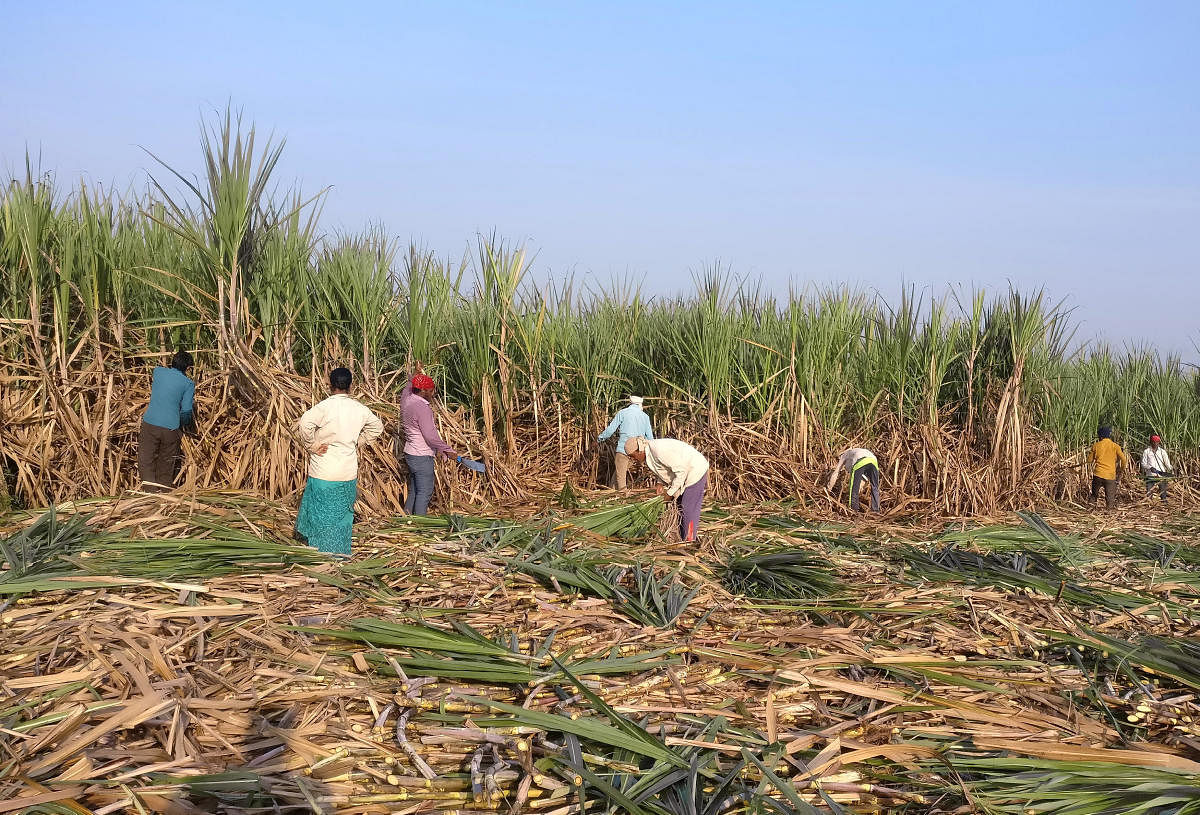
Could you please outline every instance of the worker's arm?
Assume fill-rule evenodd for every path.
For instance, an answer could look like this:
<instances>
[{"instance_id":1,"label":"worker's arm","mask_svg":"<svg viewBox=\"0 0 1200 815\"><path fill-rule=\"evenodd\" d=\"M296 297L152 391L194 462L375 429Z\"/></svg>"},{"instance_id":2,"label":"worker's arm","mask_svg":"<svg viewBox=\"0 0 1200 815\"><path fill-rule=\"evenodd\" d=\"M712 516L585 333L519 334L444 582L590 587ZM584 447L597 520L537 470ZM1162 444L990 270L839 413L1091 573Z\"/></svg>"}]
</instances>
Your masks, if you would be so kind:
<instances>
[{"instance_id":1,"label":"worker's arm","mask_svg":"<svg viewBox=\"0 0 1200 815\"><path fill-rule=\"evenodd\" d=\"M410 395L412 394L413 387L412 382L413 378L424 373L423 366L419 360L415 362L414 370L406 379L405 385L401 393L401 399L402 401Z\"/></svg>"},{"instance_id":2,"label":"worker's arm","mask_svg":"<svg viewBox=\"0 0 1200 815\"><path fill-rule=\"evenodd\" d=\"M196 429L194 417L194 382L188 377L181 399L180 418L180 425L184 432L190 435L195 433Z\"/></svg>"},{"instance_id":3,"label":"worker's arm","mask_svg":"<svg viewBox=\"0 0 1200 815\"><path fill-rule=\"evenodd\" d=\"M651 422L647 415L645 418L645 438L648 440L654 440L655 438Z\"/></svg>"},{"instance_id":4,"label":"worker's arm","mask_svg":"<svg viewBox=\"0 0 1200 815\"><path fill-rule=\"evenodd\" d=\"M838 457L828 479L827 486L827 490L831 491L839 478L844 468L848 473L851 466L850 456L852 451L848 450Z\"/></svg>"},{"instance_id":5,"label":"worker's arm","mask_svg":"<svg viewBox=\"0 0 1200 815\"><path fill-rule=\"evenodd\" d=\"M317 431L320 426L323 419L322 411L318 405L305 412L300 419L297 425L298 432L301 440L307 450L312 451L316 436Z\"/></svg>"},{"instance_id":6,"label":"worker's arm","mask_svg":"<svg viewBox=\"0 0 1200 815\"><path fill-rule=\"evenodd\" d=\"M681 494L684 489L690 471L690 467L681 467L678 469L672 468L674 477L668 486L666 492L668 496L674 498Z\"/></svg>"},{"instance_id":7,"label":"worker's arm","mask_svg":"<svg viewBox=\"0 0 1200 815\"><path fill-rule=\"evenodd\" d=\"M610 423L598 437L598 441L604 441L610 437L616 432L620 425L620 418L619 414L614 416ZM618 451L623 453L626 451L622 450Z\"/></svg>"},{"instance_id":8,"label":"worker's arm","mask_svg":"<svg viewBox=\"0 0 1200 815\"><path fill-rule=\"evenodd\" d=\"M842 469L840 463L835 465L831 472L826 484L826 488L828 491L832 491L841 473Z\"/></svg>"},{"instance_id":9,"label":"worker's arm","mask_svg":"<svg viewBox=\"0 0 1200 815\"><path fill-rule=\"evenodd\" d=\"M442 439L435 425L431 406L424 404L417 407L416 414L419 428L426 443L434 452L435 456L439 452L448 458L458 458L458 453Z\"/></svg>"},{"instance_id":10,"label":"worker's arm","mask_svg":"<svg viewBox=\"0 0 1200 815\"><path fill-rule=\"evenodd\" d=\"M367 444L382 435L384 429L383 424L379 416L372 411L367 409L368 416L361 433L362 440Z\"/></svg>"}]
</instances>

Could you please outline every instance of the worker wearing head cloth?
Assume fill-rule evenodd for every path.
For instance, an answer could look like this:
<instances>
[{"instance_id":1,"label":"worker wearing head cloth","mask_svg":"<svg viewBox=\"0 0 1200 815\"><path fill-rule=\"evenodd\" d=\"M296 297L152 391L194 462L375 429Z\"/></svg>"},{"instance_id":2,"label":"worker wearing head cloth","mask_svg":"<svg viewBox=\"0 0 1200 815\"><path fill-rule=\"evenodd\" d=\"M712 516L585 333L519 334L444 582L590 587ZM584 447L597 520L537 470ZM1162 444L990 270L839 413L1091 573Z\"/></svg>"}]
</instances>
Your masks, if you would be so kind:
<instances>
[{"instance_id":1,"label":"worker wearing head cloth","mask_svg":"<svg viewBox=\"0 0 1200 815\"><path fill-rule=\"evenodd\" d=\"M637 437L653 440L654 435L649 416L643 411L643 397L631 394L628 406L618 411L605 429L598 437L598 441L603 442L617 433L617 442L614 457L614 470L617 489L624 491L627 487L627 477L630 461L625 449L630 438Z\"/></svg>"},{"instance_id":2,"label":"worker wearing head cloth","mask_svg":"<svg viewBox=\"0 0 1200 815\"><path fill-rule=\"evenodd\" d=\"M441 437L435 424L431 402L437 393L434 381L423 373L421 363L416 364L416 373L403 390L401 403L404 440L403 453L409 470L407 495L404 506L405 513L412 515L426 515L435 487L435 462L437 453L453 460L459 456Z\"/></svg>"},{"instance_id":3,"label":"worker wearing head cloth","mask_svg":"<svg viewBox=\"0 0 1200 815\"><path fill-rule=\"evenodd\" d=\"M633 461L644 464L665 486L666 496L674 498L680 513L679 532L681 541L694 541L697 537L702 504L707 485L710 466L708 460L691 445L676 439L648 439L641 437L632 437L626 442L625 451Z\"/></svg>"},{"instance_id":4,"label":"worker wearing head cloth","mask_svg":"<svg viewBox=\"0 0 1200 815\"><path fill-rule=\"evenodd\" d=\"M1174 476L1172 463L1165 449L1161 444L1161 437L1155 434L1149 437L1149 445L1144 449L1141 460L1141 469L1146 482L1146 495L1150 496L1156 484L1161 502L1167 502L1167 496L1169 479Z\"/></svg>"}]
</instances>

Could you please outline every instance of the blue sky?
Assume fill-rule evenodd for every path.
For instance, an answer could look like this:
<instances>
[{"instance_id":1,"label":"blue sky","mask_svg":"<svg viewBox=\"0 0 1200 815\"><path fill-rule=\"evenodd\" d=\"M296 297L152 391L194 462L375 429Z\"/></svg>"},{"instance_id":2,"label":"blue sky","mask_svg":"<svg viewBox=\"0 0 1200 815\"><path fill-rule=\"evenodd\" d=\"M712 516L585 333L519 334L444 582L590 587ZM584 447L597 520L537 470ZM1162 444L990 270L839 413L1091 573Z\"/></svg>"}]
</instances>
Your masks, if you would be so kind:
<instances>
[{"instance_id":1,"label":"blue sky","mask_svg":"<svg viewBox=\"0 0 1200 815\"><path fill-rule=\"evenodd\" d=\"M632 276L653 293L690 288L692 271L718 261L783 293L791 284L846 282L895 297L902 285L1046 288L1075 306L1082 336L1153 343L1196 360L1200 287L1200 2L525 3L293 3L5 3L5 46L0 55L0 172L21 171L27 147L66 185L80 177L124 189L145 184L149 148L177 168L199 171L198 122L230 100L260 127L288 138L280 177L312 191L331 185L322 220L328 229L352 229L378 221L400 237L458 257L477 233L494 231L537 251L537 273L598 280Z\"/></svg>"}]
</instances>

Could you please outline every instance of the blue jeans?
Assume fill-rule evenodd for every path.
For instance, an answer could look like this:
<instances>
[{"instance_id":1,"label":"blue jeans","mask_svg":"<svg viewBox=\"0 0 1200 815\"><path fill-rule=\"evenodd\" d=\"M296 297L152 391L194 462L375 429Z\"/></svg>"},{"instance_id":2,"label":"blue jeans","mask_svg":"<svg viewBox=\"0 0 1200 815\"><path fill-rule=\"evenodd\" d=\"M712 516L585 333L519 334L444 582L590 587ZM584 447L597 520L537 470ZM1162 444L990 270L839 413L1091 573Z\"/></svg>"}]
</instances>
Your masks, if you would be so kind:
<instances>
[{"instance_id":1,"label":"blue jeans","mask_svg":"<svg viewBox=\"0 0 1200 815\"><path fill-rule=\"evenodd\" d=\"M435 481L435 456L420 456L404 454L409 471L408 484L408 491L404 506L405 514L425 516L433 494Z\"/></svg>"}]
</instances>

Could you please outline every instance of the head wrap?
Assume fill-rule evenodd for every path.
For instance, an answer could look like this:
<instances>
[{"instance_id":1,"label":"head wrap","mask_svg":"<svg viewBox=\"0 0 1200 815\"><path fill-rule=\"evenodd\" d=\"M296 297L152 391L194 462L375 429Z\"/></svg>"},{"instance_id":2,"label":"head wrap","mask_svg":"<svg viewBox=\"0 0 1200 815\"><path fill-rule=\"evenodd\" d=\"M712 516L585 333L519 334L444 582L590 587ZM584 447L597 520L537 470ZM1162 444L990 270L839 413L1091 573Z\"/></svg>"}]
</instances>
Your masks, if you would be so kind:
<instances>
[{"instance_id":1,"label":"head wrap","mask_svg":"<svg viewBox=\"0 0 1200 815\"><path fill-rule=\"evenodd\" d=\"M1100 426L1098 430L1098 434L1099 438L1104 439L1111 438L1112 434L1112 430L1110 426Z\"/></svg>"},{"instance_id":2,"label":"head wrap","mask_svg":"<svg viewBox=\"0 0 1200 815\"><path fill-rule=\"evenodd\" d=\"M639 406L643 404L643 397L634 395L631 395L629 398L630 403L634 405L639 405Z\"/></svg>"},{"instance_id":3,"label":"head wrap","mask_svg":"<svg viewBox=\"0 0 1200 815\"><path fill-rule=\"evenodd\" d=\"M640 451L646 451L647 445L645 438L641 437L632 437L627 440L624 451L627 455Z\"/></svg>"},{"instance_id":4,"label":"head wrap","mask_svg":"<svg viewBox=\"0 0 1200 815\"><path fill-rule=\"evenodd\" d=\"M1155 434L1150 436L1150 442L1153 443L1159 443L1161 442L1161 438L1159 436Z\"/></svg>"},{"instance_id":5,"label":"head wrap","mask_svg":"<svg viewBox=\"0 0 1200 815\"><path fill-rule=\"evenodd\" d=\"M431 377L424 374L418 374L412 378L412 388L424 391L431 391L435 389L435 384Z\"/></svg>"}]
</instances>

